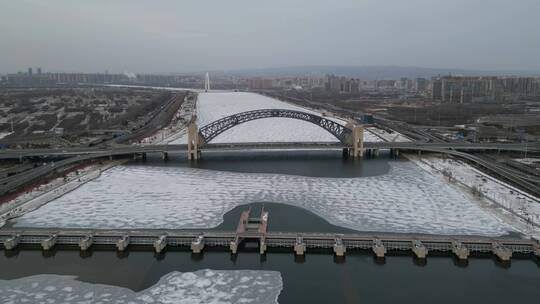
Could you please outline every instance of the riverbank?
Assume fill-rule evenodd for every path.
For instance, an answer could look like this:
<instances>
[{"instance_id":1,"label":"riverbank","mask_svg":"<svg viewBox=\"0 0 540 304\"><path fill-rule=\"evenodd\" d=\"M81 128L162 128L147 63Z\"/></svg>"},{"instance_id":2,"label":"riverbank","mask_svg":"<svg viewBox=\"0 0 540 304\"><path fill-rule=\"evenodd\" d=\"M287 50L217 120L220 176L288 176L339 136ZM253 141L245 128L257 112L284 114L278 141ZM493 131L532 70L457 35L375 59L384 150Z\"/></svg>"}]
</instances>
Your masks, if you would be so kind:
<instances>
[{"instance_id":1,"label":"riverbank","mask_svg":"<svg viewBox=\"0 0 540 304\"><path fill-rule=\"evenodd\" d=\"M451 157L444 158L424 155L421 157L411 154L406 154L405 157L412 161L422 168L444 180L448 183L459 188L464 192L469 194L484 209L488 211L493 215L510 225L520 232L529 237L540 239L540 200L469 165L461 161Z\"/></svg>"},{"instance_id":2,"label":"riverbank","mask_svg":"<svg viewBox=\"0 0 540 304\"><path fill-rule=\"evenodd\" d=\"M19 217L44 205L78 188L82 185L99 177L101 173L115 166L126 162L124 159L103 164L93 164L68 173L65 177L59 177L42 184L31 190L21 193L11 200L0 205L0 227L4 226L9 219Z\"/></svg>"}]
</instances>

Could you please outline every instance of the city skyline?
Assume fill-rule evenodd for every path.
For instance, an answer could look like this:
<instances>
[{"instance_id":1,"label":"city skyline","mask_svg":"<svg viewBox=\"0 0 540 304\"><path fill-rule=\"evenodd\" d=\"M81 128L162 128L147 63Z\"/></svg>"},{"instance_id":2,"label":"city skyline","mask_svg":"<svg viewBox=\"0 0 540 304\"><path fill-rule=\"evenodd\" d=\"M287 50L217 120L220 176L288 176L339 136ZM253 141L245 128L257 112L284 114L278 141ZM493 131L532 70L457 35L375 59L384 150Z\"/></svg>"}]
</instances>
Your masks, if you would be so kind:
<instances>
[{"instance_id":1,"label":"city skyline","mask_svg":"<svg viewBox=\"0 0 540 304\"><path fill-rule=\"evenodd\" d=\"M2 1L0 13L0 37L4 43L0 51L1 58L10 58L0 63L0 72L5 73L18 71L27 66L41 66L45 70L64 72L101 72L105 71L147 73L190 72L318 65L355 66L395 66L502 71L539 71L540 67L535 55L540 52L540 41L528 34L540 24L534 12L540 10L540 2L525 0L517 4L503 1L454 1L450 3L423 0L378 2L370 0L362 1L341 1L329 4L324 1L300 1L294 5L282 0L269 3L254 3L247 1L201 3L196 1L178 2L124 1L107 2L101 1L41 1L26 0L22 1Z\"/></svg>"}]
</instances>

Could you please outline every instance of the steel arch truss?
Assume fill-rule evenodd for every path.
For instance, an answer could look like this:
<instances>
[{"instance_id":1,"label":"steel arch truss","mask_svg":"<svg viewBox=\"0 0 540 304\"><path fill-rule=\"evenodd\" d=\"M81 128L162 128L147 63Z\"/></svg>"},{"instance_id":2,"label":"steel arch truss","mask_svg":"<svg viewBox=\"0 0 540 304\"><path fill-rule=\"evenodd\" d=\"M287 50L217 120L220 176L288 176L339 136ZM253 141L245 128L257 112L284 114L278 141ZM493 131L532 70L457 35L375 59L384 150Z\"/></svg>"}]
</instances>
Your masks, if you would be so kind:
<instances>
[{"instance_id":1,"label":"steel arch truss","mask_svg":"<svg viewBox=\"0 0 540 304\"><path fill-rule=\"evenodd\" d=\"M336 137L342 143L347 144L350 142L350 138L352 131L346 127L332 120L316 115L300 111L281 109L262 109L260 110L249 111L239 113L219 119L203 127L199 131L202 144L208 143L221 133L237 125L250 121L259 119L276 117L281 118L288 118L301 120L313 123L323 128ZM293 133L295 130L291 130Z\"/></svg>"}]
</instances>

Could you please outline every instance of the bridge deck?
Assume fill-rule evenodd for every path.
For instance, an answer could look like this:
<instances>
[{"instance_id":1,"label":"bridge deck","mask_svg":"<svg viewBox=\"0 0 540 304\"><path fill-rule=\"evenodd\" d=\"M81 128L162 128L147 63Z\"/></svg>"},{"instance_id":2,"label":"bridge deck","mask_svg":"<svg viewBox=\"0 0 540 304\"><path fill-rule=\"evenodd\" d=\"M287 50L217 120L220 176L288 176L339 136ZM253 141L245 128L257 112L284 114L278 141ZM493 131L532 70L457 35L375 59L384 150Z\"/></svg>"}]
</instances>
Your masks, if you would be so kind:
<instances>
[{"instance_id":1,"label":"bridge deck","mask_svg":"<svg viewBox=\"0 0 540 304\"><path fill-rule=\"evenodd\" d=\"M262 233L258 231L205 231L177 230L131 230L119 229L115 230L93 229L0 229L0 246L6 247L7 242L14 239L18 240L15 245L39 245L53 236L56 245L78 245L83 240L91 236L93 245L114 245L129 236L129 244L152 247L156 241L166 234L166 246L188 246L196 239L202 235L206 246L215 247L226 247L236 240L241 239L264 239L267 247L278 247L293 248L298 238L301 237L307 248L332 248L338 238L347 249L371 249L375 243L381 243L389 250L398 250L409 251L413 249L413 242L419 241L430 251L452 252L453 244L460 243L472 252L487 253L494 253L495 243L509 250L513 253L534 254L540 254L540 245L538 241L525 239L505 238L495 238L464 236L445 236L406 234L383 234L365 233L343 234L318 233L276 232Z\"/></svg>"},{"instance_id":2,"label":"bridge deck","mask_svg":"<svg viewBox=\"0 0 540 304\"><path fill-rule=\"evenodd\" d=\"M0 159L16 159L28 157L63 157L89 155L104 156L127 155L142 153L159 153L163 152L172 153L185 153L187 150L187 145L183 144L172 144L170 145L134 145L118 146L110 149L88 148L44 149L6 149L0 151ZM480 151L484 150L530 152L536 152L540 151L540 143L530 143L526 144L520 143L445 143L409 142L364 142L364 149L395 149L428 151L446 149L466 151ZM245 142L243 143L209 143L199 147L205 151L249 150L267 150L284 149L335 149L346 148L347 146L339 142Z\"/></svg>"}]
</instances>

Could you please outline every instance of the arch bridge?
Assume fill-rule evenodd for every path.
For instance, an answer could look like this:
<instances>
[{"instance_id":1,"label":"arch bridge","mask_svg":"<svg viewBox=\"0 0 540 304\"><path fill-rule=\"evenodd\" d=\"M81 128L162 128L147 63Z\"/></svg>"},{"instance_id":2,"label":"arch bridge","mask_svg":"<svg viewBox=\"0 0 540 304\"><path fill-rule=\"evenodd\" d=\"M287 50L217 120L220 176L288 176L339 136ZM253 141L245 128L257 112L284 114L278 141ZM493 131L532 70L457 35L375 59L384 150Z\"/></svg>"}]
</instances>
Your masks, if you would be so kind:
<instances>
[{"instance_id":1,"label":"arch bridge","mask_svg":"<svg viewBox=\"0 0 540 304\"><path fill-rule=\"evenodd\" d=\"M314 114L296 110L284 109L260 109L258 110L248 111L235 114L219 119L198 129L197 125L191 124L188 131L188 155L190 159L198 159L199 147L208 143L220 134L238 125L255 120L269 118L287 118L300 120L312 123L322 128L331 134L344 145L353 148L353 157L362 156L363 146L363 127L349 124L345 126L333 120ZM291 133L296 130L290 130Z\"/></svg>"}]
</instances>

